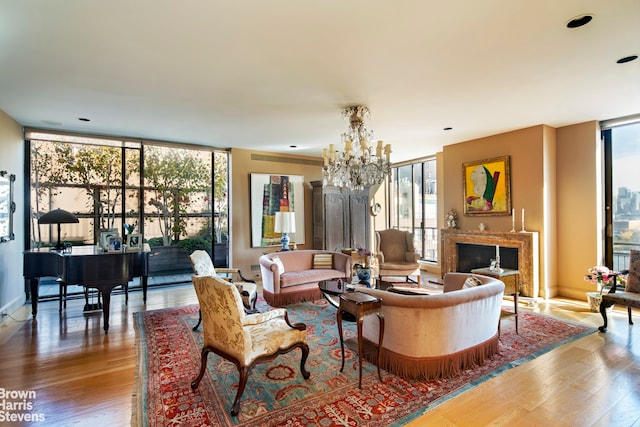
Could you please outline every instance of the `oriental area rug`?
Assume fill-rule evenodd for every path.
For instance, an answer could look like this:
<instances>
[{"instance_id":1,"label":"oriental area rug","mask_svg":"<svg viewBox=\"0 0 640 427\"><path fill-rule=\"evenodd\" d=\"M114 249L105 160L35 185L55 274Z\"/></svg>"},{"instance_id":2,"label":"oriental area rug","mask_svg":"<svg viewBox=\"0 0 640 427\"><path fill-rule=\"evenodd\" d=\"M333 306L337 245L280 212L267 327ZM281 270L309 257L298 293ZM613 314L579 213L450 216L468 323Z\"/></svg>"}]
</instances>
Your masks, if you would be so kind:
<instances>
[{"instance_id":1,"label":"oriental area rug","mask_svg":"<svg viewBox=\"0 0 640 427\"><path fill-rule=\"evenodd\" d=\"M347 349L345 369L340 373L341 355L336 322L336 309L323 300L312 303L303 303L286 306L291 322L306 322L310 352L306 367L311 374L310 380L304 380L299 370L300 351L296 349L269 362L257 365L250 374L237 417L231 417L230 411L238 385L238 374L234 365L213 353L209 354L207 370L196 391L189 386L199 370L203 331L191 331L198 318L198 305L135 313L137 366L132 407L132 426L358 426L401 426L422 415L431 408L513 367L524 363L560 345L594 332L595 328L526 311L520 311L520 335L516 335L513 316L502 320L499 352L483 365L466 371L453 378L428 381L405 380L382 370L383 381L379 382L375 365L363 361L362 389L358 388L358 356ZM354 323L345 322L345 339L356 335ZM264 312L269 309L260 296L258 308Z\"/></svg>"}]
</instances>

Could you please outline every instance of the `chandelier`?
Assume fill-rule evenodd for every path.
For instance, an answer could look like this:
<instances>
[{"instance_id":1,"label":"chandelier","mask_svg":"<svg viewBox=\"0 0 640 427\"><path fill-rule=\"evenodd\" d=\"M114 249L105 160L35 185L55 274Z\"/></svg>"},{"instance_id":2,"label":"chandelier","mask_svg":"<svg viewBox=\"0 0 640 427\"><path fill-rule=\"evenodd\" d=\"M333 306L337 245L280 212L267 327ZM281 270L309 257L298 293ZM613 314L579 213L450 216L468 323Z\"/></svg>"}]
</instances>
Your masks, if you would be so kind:
<instances>
[{"instance_id":1,"label":"chandelier","mask_svg":"<svg viewBox=\"0 0 640 427\"><path fill-rule=\"evenodd\" d=\"M323 185L330 185L354 191L362 191L368 187L380 184L391 171L390 157L391 149L390 144L386 144L383 149L383 141L378 140L375 152L372 143L373 133L365 127L364 120L369 114L368 108L364 106L351 106L344 109L342 113L344 119L349 121L349 130L342 134L342 143L345 151L336 151L334 144L330 144L328 149L323 149Z\"/></svg>"}]
</instances>

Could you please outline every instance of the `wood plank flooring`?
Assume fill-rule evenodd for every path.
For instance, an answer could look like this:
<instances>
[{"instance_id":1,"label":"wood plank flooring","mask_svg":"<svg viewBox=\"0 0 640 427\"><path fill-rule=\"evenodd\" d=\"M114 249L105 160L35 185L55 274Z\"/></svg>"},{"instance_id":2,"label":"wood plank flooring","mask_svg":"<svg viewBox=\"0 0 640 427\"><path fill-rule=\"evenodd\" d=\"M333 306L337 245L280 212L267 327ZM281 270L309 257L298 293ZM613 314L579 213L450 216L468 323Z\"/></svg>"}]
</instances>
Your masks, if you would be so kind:
<instances>
[{"instance_id":1,"label":"wood plank flooring","mask_svg":"<svg viewBox=\"0 0 640 427\"><path fill-rule=\"evenodd\" d=\"M108 335L103 334L101 313L82 314L83 300L70 301L66 310L60 316L57 301L41 303L37 320L30 320L30 306L25 306L0 326L0 388L7 390L28 390L37 392L29 412L44 415L47 420L39 425L87 425L127 426L131 419L131 399L135 366L135 334L132 316L134 312L197 303L191 284L182 287L150 289L147 305L143 304L141 292L130 293L129 306L124 305L124 296L112 296L110 330ZM610 327L606 334L596 333L558 348L530 362L506 372L434 408L408 425L413 426L640 426L640 312L634 311L636 326L627 325L625 308L615 310L610 317ZM586 302L561 299L554 299L539 304L535 309L521 304L520 310L533 310L595 326L601 325L601 315L589 312ZM37 425L25 422L0 423L0 425L18 426ZM520 334L526 334L527 322L520 322Z\"/></svg>"}]
</instances>

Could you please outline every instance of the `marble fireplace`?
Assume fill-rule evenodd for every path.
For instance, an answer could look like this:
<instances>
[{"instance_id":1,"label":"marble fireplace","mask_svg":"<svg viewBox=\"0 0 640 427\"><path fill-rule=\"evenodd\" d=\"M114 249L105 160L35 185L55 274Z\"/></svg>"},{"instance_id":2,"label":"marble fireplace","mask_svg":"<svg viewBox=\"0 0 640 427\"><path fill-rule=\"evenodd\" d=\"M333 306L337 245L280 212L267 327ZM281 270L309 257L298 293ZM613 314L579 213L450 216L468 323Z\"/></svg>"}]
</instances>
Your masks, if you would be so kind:
<instances>
[{"instance_id":1,"label":"marble fireplace","mask_svg":"<svg viewBox=\"0 0 640 427\"><path fill-rule=\"evenodd\" d=\"M441 234L442 260L441 264L442 274L453 271L468 272L473 268L488 267L491 259L495 257L497 245L499 249L502 268L518 269L520 274L521 288L521 295L535 299L539 297L539 289L538 232L496 232L473 230L449 229L442 229Z\"/></svg>"}]
</instances>

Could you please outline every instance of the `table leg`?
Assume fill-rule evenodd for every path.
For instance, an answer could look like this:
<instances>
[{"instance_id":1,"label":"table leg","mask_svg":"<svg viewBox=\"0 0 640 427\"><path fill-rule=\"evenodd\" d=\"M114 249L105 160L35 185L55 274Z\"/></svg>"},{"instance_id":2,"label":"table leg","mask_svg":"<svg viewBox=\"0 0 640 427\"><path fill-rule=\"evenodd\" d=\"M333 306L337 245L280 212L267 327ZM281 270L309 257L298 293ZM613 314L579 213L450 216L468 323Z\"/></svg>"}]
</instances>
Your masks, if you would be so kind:
<instances>
[{"instance_id":1,"label":"table leg","mask_svg":"<svg viewBox=\"0 0 640 427\"><path fill-rule=\"evenodd\" d=\"M339 334L340 344L341 347L342 361L340 372L342 372L344 368L345 360L344 343L343 338L342 317L342 312L343 311L338 308L337 313L337 322Z\"/></svg>"},{"instance_id":2,"label":"table leg","mask_svg":"<svg viewBox=\"0 0 640 427\"><path fill-rule=\"evenodd\" d=\"M357 338L358 350L359 372L359 387L361 390L362 374L362 361L363 347L362 328L363 320L363 316L359 316L357 320Z\"/></svg>"},{"instance_id":3,"label":"table leg","mask_svg":"<svg viewBox=\"0 0 640 427\"><path fill-rule=\"evenodd\" d=\"M518 296L519 292L517 291L513 294L514 300L514 308L515 320L516 334L519 335L518 326Z\"/></svg>"},{"instance_id":4,"label":"table leg","mask_svg":"<svg viewBox=\"0 0 640 427\"><path fill-rule=\"evenodd\" d=\"M377 367L379 379L381 382L382 379L380 367L382 359L381 358L382 350L382 346L384 334L384 329L385 323L383 314L378 310L377 316L379 320L379 337L378 344Z\"/></svg>"}]
</instances>

